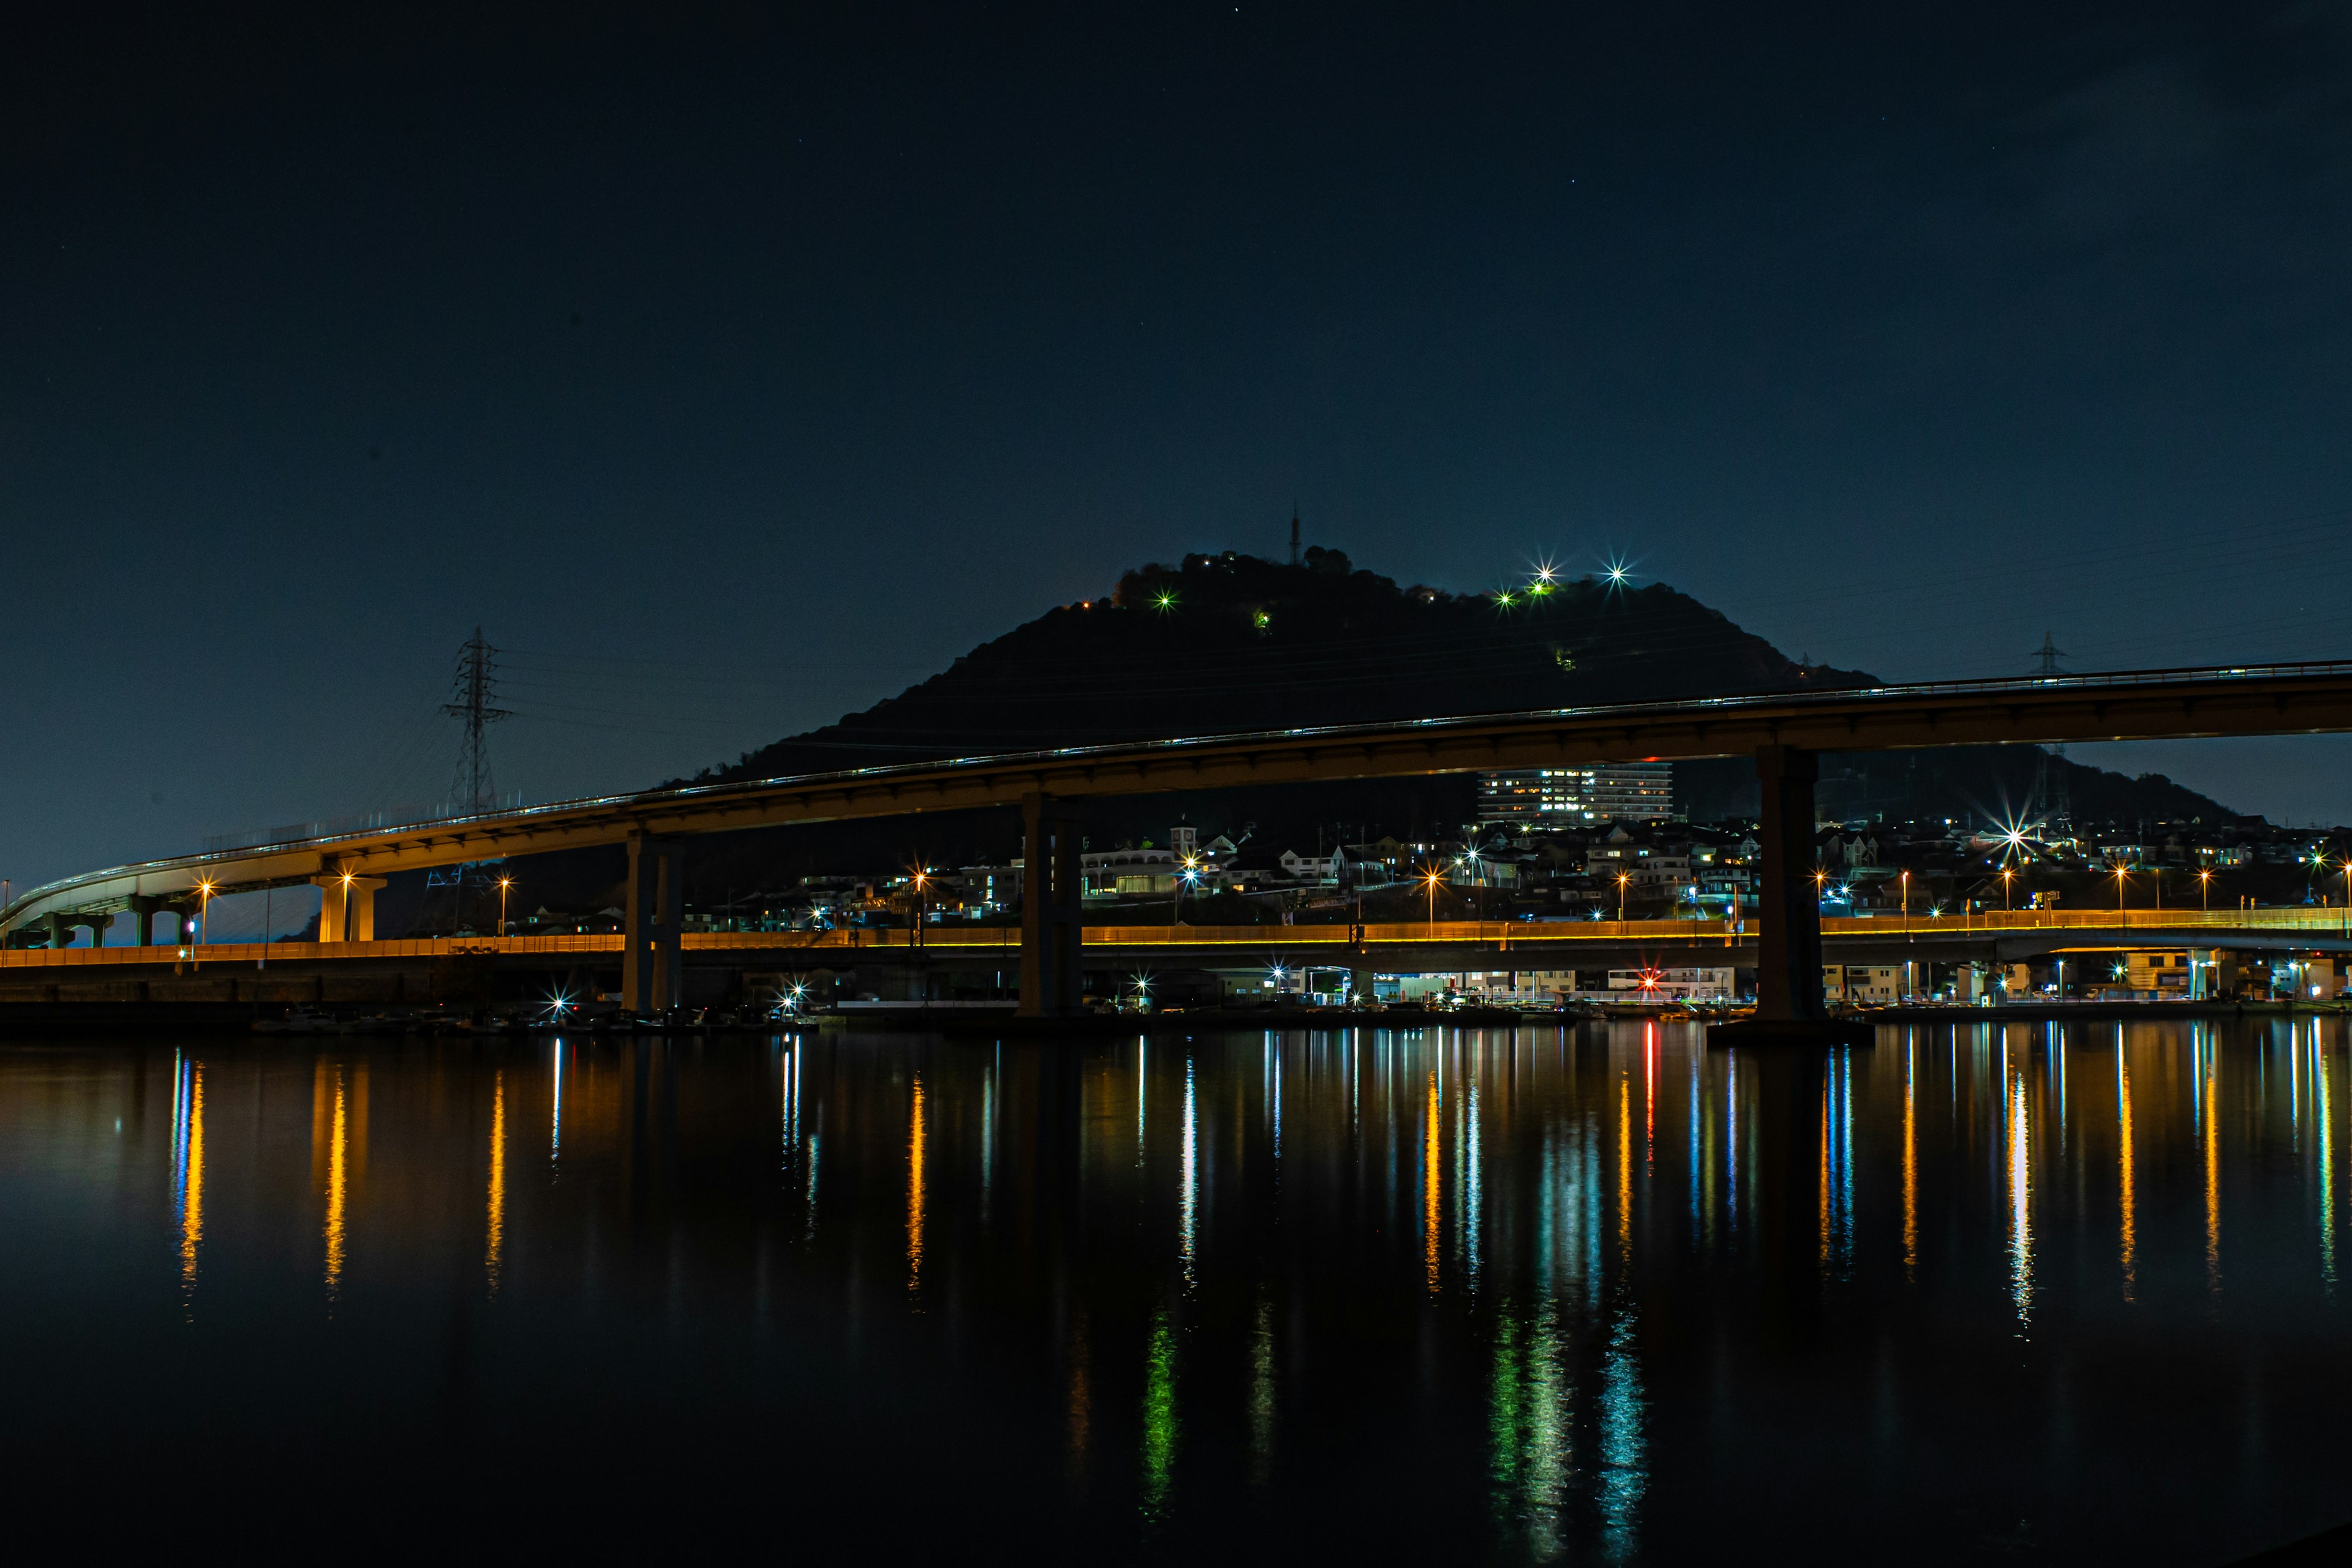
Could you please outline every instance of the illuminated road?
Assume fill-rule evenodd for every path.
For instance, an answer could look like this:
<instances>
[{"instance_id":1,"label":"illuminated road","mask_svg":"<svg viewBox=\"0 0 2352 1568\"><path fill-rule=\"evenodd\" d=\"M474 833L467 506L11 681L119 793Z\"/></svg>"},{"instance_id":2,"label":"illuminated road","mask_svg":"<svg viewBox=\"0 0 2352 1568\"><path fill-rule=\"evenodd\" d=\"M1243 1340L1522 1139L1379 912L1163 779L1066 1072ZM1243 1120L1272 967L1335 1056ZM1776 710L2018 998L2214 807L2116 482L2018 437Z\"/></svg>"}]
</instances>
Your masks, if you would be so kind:
<instances>
[{"instance_id":1,"label":"illuminated road","mask_svg":"<svg viewBox=\"0 0 2352 1568\"><path fill-rule=\"evenodd\" d=\"M2352 731L2352 661L1905 685L1422 720L1076 748L602 797L113 868L31 889L0 913L0 935L51 915L113 912L142 900L188 902L200 889L221 894L557 850L767 826L1192 789L1622 761L1748 755L1764 748L1848 752L1984 744Z\"/></svg>"},{"instance_id":2,"label":"illuminated road","mask_svg":"<svg viewBox=\"0 0 2352 1568\"><path fill-rule=\"evenodd\" d=\"M1735 963L1754 963L1756 921L1730 932L1722 921L1662 921L1545 922L1454 921L1278 926L1096 925L1084 928L1085 952L1124 959L1243 965L1271 954L1341 965L1357 957L1351 932L1361 929L1361 961L1374 967L1448 969L1474 961L1506 968L1572 967L1626 952L1716 952ZM1990 912L1964 915L1823 919L1823 942L1839 956L1917 947L1924 956L1997 956L2172 947L2352 951L2352 914L2343 909L2280 908L2248 910L2146 910ZM620 953L625 937L609 933L341 942L219 943L194 947L24 949L0 952L0 973L98 969L121 973L194 962L200 967L331 960L339 964L486 953L552 959ZM864 960L941 965L982 959L1018 960L1019 927L928 928L919 944L908 930L850 928L827 931L687 932L682 946L707 960L770 957L838 968Z\"/></svg>"}]
</instances>

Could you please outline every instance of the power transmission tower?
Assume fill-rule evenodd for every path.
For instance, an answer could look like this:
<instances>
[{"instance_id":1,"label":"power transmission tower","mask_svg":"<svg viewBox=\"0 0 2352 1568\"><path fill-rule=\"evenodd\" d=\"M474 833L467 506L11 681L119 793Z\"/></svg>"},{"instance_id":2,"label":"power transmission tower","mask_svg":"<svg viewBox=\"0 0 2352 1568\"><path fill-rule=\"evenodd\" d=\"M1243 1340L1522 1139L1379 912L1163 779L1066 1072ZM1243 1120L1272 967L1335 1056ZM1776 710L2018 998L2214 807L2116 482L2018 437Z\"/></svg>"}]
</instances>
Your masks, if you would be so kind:
<instances>
[{"instance_id":1,"label":"power transmission tower","mask_svg":"<svg viewBox=\"0 0 2352 1568\"><path fill-rule=\"evenodd\" d=\"M2059 743L2041 751L2027 815L2030 821L2044 821L2062 830L2071 830L2071 811L2066 776L2064 744ZM2067 674L2057 662L2065 653L2055 647L2052 634L2045 630L2044 643L2032 655L2037 663L2033 673L2042 678L2053 678ZM2050 763L2053 756L2061 763L2053 782Z\"/></svg>"},{"instance_id":2,"label":"power transmission tower","mask_svg":"<svg viewBox=\"0 0 2352 1568\"><path fill-rule=\"evenodd\" d=\"M509 711L496 706L496 651L485 639L478 625L472 637L462 646L457 662L452 702L444 705L444 712L465 721L465 734L457 761L452 805L467 813L480 813L496 805L496 795L486 737L487 726L510 716Z\"/></svg>"}]
</instances>

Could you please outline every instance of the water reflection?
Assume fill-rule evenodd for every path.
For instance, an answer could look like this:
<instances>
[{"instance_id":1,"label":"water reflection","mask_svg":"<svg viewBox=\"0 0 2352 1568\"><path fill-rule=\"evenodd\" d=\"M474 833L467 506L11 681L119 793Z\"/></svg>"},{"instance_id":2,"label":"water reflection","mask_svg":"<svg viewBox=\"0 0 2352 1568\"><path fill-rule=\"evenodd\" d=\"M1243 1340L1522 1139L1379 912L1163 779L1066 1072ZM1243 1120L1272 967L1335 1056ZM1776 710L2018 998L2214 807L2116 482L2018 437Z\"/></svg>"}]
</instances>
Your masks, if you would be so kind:
<instances>
[{"instance_id":1,"label":"water reflection","mask_svg":"<svg viewBox=\"0 0 2352 1568\"><path fill-rule=\"evenodd\" d=\"M1174 1477L1179 1426L1176 1383L1178 1344L1165 1308L1155 1311L1145 1357L1145 1389L1142 1401L1140 1457L1142 1512L1148 1521L1157 1522L1167 1519Z\"/></svg>"},{"instance_id":2,"label":"water reflection","mask_svg":"<svg viewBox=\"0 0 2352 1568\"><path fill-rule=\"evenodd\" d=\"M2021 1063L2009 1076L2007 1114L2009 1123L2006 1152L2011 1298L2021 1331L2032 1330L2034 1290L2032 1224L2032 1130L2025 1064Z\"/></svg>"},{"instance_id":3,"label":"water reflection","mask_svg":"<svg viewBox=\"0 0 2352 1568\"><path fill-rule=\"evenodd\" d=\"M2118 1110L2119 1253L2123 1300L2128 1303L2135 1299L2137 1278L2137 1188L2134 1173L2135 1143L2131 1080L2127 1051L2119 1037L2116 1051Z\"/></svg>"},{"instance_id":4,"label":"water reflection","mask_svg":"<svg viewBox=\"0 0 2352 1568\"><path fill-rule=\"evenodd\" d=\"M2332 1060L2319 1048L2318 1026L2315 1020L2310 1061L2314 1091L2314 1110L2318 1128L2317 1177L2322 1281L2331 1299L2336 1283L2336 1255L2335 1185L2333 1173Z\"/></svg>"},{"instance_id":5,"label":"water reflection","mask_svg":"<svg viewBox=\"0 0 2352 1568\"><path fill-rule=\"evenodd\" d=\"M2217 1294L2221 1288L2221 1252L2220 1162L2220 1085L2210 1065L2218 1061L2218 1052L2212 1048L2205 1026L2198 1025L2193 1037L2192 1066L2200 1088L2194 1102L2202 1134L2205 1211L2205 1258L2208 1289Z\"/></svg>"},{"instance_id":6,"label":"water reflection","mask_svg":"<svg viewBox=\"0 0 2352 1568\"><path fill-rule=\"evenodd\" d=\"M1493 1369L1489 1394L1490 1466L1498 1523L1523 1536L1528 1554L1540 1563L1557 1559L1568 1547L1561 1517L1568 1501L1572 1459L1572 1384L1554 1302L1548 1300L1531 1312L1504 1302L1494 1327Z\"/></svg>"},{"instance_id":7,"label":"water reflection","mask_svg":"<svg viewBox=\"0 0 2352 1568\"><path fill-rule=\"evenodd\" d=\"M490 1134L487 1206L487 1238L485 1251L485 1274L488 1295L494 1300L499 1292L505 1229L505 1173L506 1114L505 1073L501 1068L494 1075L492 1127Z\"/></svg>"},{"instance_id":8,"label":"water reflection","mask_svg":"<svg viewBox=\"0 0 2352 1568\"><path fill-rule=\"evenodd\" d=\"M197 1280L204 1230L204 1186L205 1175L203 1068L201 1065L174 1052L173 1147L173 1201L178 1226L179 1280L184 1308L191 1303Z\"/></svg>"},{"instance_id":9,"label":"water reflection","mask_svg":"<svg viewBox=\"0 0 2352 1568\"><path fill-rule=\"evenodd\" d=\"M549 1166L551 1176L560 1173L562 1135L565 1045L559 1037L553 1044L550 1074L551 1101L551 1118Z\"/></svg>"},{"instance_id":10,"label":"water reflection","mask_svg":"<svg viewBox=\"0 0 2352 1568\"><path fill-rule=\"evenodd\" d=\"M324 1212L321 1228L325 1294L331 1309L340 1295L346 1251L346 1207L349 1186L349 1110L344 1076L340 1069L330 1070L321 1063L317 1099L331 1101L326 1125L326 1164L324 1184Z\"/></svg>"},{"instance_id":11,"label":"water reflection","mask_svg":"<svg viewBox=\"0 0 2352 1568\"><path fill-rule=\"evenodd\" d=\"M1257 1301L1251 1336L1249 1412L1251 1456L1250 1476L1253 1484L1264 1485L1271 1477L1275 1434L1275 1387L1274 1337L1271 1324L1272 1304L1263 1294Z\"/></svg>"},{"instance_id":12,"label":"water reflection","mask_svg":"<svg viewBox=\"0 0 2352 1568\"><path fill-rule=\"evenodd\" d=\"M1902 1245L1906 1281L1916 1281L1917 1264L1917 1155L1916 1037L1907 1030L1904 1047L1904 1091L1902 1173L1903 1220Z\"/></svg>"},{"instance_id":13,"label":"water reflection","mask_svg":"<svg viewBox=\"0 0 2352 1568\"><path fill-rule=\"evenodd\" d=\"M913 1079L911 1113L908 1142L907 1254L908 1290L910 1297L919 1296L924 1252L926 1128L923 1079L919 1073Z\"/></svg>"},{"instance_id":14,"label":"water reflection","mask_svg":"<svg viewBox=\"0 0 2352 1568\"><path fill-rule=\"evenodd\" d=\"M69 1060L72 1092L0 1056L0 1199L107 1190L79 1164L130 1149L119 1209L83 1207L73 1243L13 1268L0 1331L58 1349L27 1371L15 1430L64 1430L58 1453L102 1476L110 1444L148 1442L199 1407L225 1458L276 1430L318 1433L316 1462L431 1494L441 1453L534 1471L528 1458L629 1445L649 1495L752 1466L769 1503L883 1519L891 1544L920 1555L983 1538L1027 1556L1119 1562L1140 1555L1685 1563L1801 1547L1823 1561L1974 1559L2026 1538L2042 1554L2221 1562L2352 1510L2351 1341L2336 1287L2336 1065L2341 1021L2213 1025L1886 1030L1874 1049L1710 1053L1682 1026L1302 1032L1036 1045L830 1032L787 1040L247 1044L219 1052L91 1048ZM171 1130L109 1114L170 1074ZM548 1177L509 1160L544 1106ZM906 1480L911 1442L956 1460ZM204 1333L182 1321L202 1255Z\"/></svg>"},{"instance_id":15,"label":"water reflection","mask_svg":"<svg viewBox=\"0 0 2352 1568\"><path fill-rule=\"evenodd\" d=\"M1642 1506L1649 1486L1646 1405L1635 1335L1636 1313L1629 1302L1621 1301L1609 1331L1608 1347L1603 1362L1601 1403L1601 1474L1599 1486L1604 1555L1613 1562L1633 1558L1639 1539Z\"/></svg>"},{"instance_id":16,"label":"water reflection","mask_svg":"<svg viewBox=\"0 0 2352 1568\"><path fill-rule=\"evenodd\" d=\"M1440 1201L1441 1162L1440 1158L1441 1101L1437 1071L1433 1068L1427 1075L1422 1160L1422 1218L1426 1289L1433 1297L1439 1292L1441 1237Z\"/></svg>"}]
</instances>

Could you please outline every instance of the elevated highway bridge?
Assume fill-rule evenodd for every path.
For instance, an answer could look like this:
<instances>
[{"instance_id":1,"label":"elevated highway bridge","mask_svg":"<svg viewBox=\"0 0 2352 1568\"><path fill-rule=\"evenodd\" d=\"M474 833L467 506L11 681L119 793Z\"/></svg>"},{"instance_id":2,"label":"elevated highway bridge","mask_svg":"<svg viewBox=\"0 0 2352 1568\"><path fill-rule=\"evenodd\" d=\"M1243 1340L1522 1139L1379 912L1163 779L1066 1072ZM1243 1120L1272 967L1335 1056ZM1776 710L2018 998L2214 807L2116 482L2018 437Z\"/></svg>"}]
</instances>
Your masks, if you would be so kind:
<instances>
[{"instance_id":1,"label":"elevated highway bridge","mask_svg":"<svg viewBox=\"0 0 2352 1568\"><path fill-rule=\"evenodd\" d=\"M1754 756L1762 789L1760 909L1751 926L1760 1019L1803 1030L1827 1018L1820 989L1823 930L1810 876L1816 753L1955 746L2352 731L2352 660L1895 685L1390 721L1032 752L584 799L115 867L32 889L0 911L0 943L130 910L148 933L152 912L209 896L309 883L322 889L322 947L391 957L373 938L373 894L388 873L593 845L625 844L631 871L619 946L626 1006L656 1011L679 997L684 953L698 942L682 928L681 847L690 838L755 827L998 806L1021 808L1028 847L1019 956L1023 1011L1049 1016L1077 1005L1087 945L1105 945L1082 925L1079 813L1087 798L1167 791L1644 760ZM1599 931L1549 939L1570 951L1601 952ZM1289 927L1282 941L1307 943L1316 927ZM1620 945L1651 939L1620 931Z\"/></svg>"}]
</instances>

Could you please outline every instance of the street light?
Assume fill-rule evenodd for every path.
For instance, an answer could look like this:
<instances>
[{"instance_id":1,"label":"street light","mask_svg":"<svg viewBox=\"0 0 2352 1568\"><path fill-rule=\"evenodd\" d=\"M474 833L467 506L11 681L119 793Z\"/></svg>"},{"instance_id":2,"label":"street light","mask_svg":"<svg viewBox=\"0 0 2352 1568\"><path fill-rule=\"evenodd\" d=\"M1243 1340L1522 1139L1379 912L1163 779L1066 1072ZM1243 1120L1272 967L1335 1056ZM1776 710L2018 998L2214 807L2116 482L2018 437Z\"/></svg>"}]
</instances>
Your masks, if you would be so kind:
<instances>
[{"instance_id":1,"label":"street light","mask_svg":"<svg viewBox=\"0 0 2352 1568\"><path fill-rule=\"evenodd\" d=\"M2202 910L2206 912L2210 912L2210 885L2211 875L2210 869L2200 869L2199 873L2199 880L2200 887L2200 902Z\"/></svg>"},{"instance_id":2,"label":"street light","mask_svg":"<svg viewBox=\"0 0 2352 1568\"><path fill-rule=\"evenodd\" d=\"M2115 868L2114 874L2117 882L2118 902L2118 911L2122 912L2125 908L2125 895L2127 874L2127 866L2119 863Z\"/></svg>"},{"instance_id":3,"label":"street light","mask_svg":"<svg viewBox=\"0 0 2352 1568\"><path fill-rule=\"evenodd\" d=\"M2011 899L2011 882L2014 873L2010 868L2004 867L2000 873L2004 888L2004 912L2011 912L2012 909Z\"/></svg>"},{"instance_id":4,"label":"street light","mask_svg":"<svg viewBox=\"0 0 2352 1568\"><path fill-rule=\"evenodd\" d=\"M1424 873L1423 879L1428 897L1428 924L1427 936L1433 941L1434 895L1441 879L1440 872L1433 868Z\"/></svg>"},{"instance_id":5,"label":"street light","mask_svg":"<svg viewBox=\"0 0 2352 1568\"><path fill-rule=\"evenodd\" d=\"M215 885L211 879L199 880L198 889L200 897L199 914L194 941L189 945L192 966L200 962L200 948L206 933L205 929L210 898L214 893Z\"/></svg>"},{"instance_id":6,"label":"street light","mask_svg":"<svg viewBox=\"0 0 2352 1568\"><path fill-rule=\"evenodd\" d=\"M1620 894L1620 921L1622 926L1626 922L1626 900L1630 877L1628 873L1619 872L1616 880Z\"/></svg>"},{"instance_id":7,"label":"street light","mask_svg":"<svg viewBox=\"0 0 2352 1568\"><path fill-rule=\"evenodd\" d=\"M501 938L507 936L509 928L508 914L508 900L509 892L515 879L509 876L499 878L497 884L500 894L500 917L499 933Z\"/></svg>"}]
</instances>

